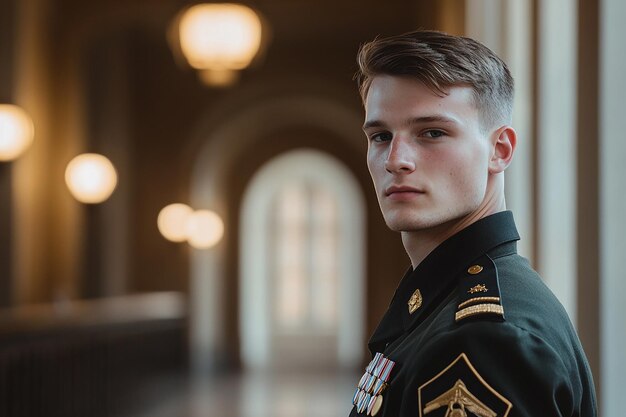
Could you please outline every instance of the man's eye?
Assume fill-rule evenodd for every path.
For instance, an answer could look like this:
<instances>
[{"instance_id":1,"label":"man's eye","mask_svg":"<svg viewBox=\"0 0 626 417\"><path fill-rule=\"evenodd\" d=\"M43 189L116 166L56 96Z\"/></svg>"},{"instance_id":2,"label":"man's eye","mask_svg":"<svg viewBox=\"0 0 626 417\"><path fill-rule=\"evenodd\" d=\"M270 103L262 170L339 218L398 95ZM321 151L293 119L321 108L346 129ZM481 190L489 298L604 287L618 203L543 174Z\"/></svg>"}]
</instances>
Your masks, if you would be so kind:
<instances>
[{"instance_id":1,"label":"man's eye","mask_svg":"<svg viewBox=\"0 0 626 417\"><path fill-rule=\"evenodd\" d=\"M370 140L374 142L382 142L389 141L393 138L392 137L391 133L387 132L379 132L381 133L377 133L370 136Z\"/></svg>"},{"instance_id":2,"label":"man's eye","mask_svg":"<svg viewBox=\"0 0 626 417\"><path fill-rule=\"evenodd\" d=\"M423 135L426 137L433 138L437 138L445 136L445 134L443 131L439 130L429 130L423 133Z\"/></svg>"}]
</instances>

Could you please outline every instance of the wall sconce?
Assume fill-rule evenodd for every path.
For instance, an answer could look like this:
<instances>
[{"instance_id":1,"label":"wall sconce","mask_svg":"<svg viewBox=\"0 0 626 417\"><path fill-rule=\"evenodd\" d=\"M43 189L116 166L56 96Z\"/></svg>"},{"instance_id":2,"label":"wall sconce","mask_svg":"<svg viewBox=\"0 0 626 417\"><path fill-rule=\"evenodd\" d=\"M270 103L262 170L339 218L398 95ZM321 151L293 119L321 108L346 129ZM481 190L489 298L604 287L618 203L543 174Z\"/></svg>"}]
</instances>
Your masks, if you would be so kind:
<instances>
[{"instance_id":1,"label":"wall sconce","mask_svg":"<svg viewBox=\"0 0 626 417\"><path fill-rule=\"evenodd\" d=\"M248 7L240 4L228 3L194 5L182 11L175 20L171 30L173 48L176 53L182 54L189 65L198 70L200 79L209 86L222 87L230 86L236 82L240 71L248 67L262 48L265 39L261 15Z\"/></svg>"},{"instance_id":2,"label":"wall sconce","mask_svg":"<svg viewBox=\"0 0 626 417\"><path fill-rule=\"evenodd\" d=\"M18 106L10 104L0 104L0 161L10 161L15 159L21 155L32 143L34 136L34 128L32 120L26 112Z\"/></svg>"},{"instance_id":3,"label":"wall sconce","mask_svg":"<svg viewBox=\"0 0 626 417\"><path fill-rule=\"evenodd\" d=\"M223 236L224 230L224 225L222 219L215 212L208 210L198 210L191 214L187 222L187 227L188 241L191 246L197 249L205 249L214 246L220 241Z\"/></svg>"},{"instance_id":4,"label":"wall sconce","mask_svg":"<svg viewBox=\"0 0 626 417\"><path fill-rule=\"evenodd\" d=\"M175 203L164 207L159 213L157 221L157 225L160 232L166 239L175 242L182 242L187 240L187 223L190 216L193 212L192 208L185 204Z\"/></svg>"},{"instance_id":5,"label":"wall sconce","mask_svg":"<svg viewBox=\"0 0 626 417\"><path fill-rule=\"evenodd\" d=\"M93 204L100 203L108 199L114 190L117 184L117 173L112 163L105 157L101 155L92 153L88 153L77 156L71 160L66 169L65 174L65 181L72 195L79 201L83 203Z\"/></svg>"},{"instance_id":6,"label":"wall sconce","mask_svg":"<svg viewBox=\"0 0 626 417\"><path fill-rule=\"evenodd\" d=\"M199 249L206 249L216 245L222 239L224 232L224 225L220 216L214 212L209 210L199 210L195 211L185 204L175 203L167 206L162 209L158 215L157 224L159 230L166 239L175 242L187 241L193 247Z\"/></svg>"}]
</instances>

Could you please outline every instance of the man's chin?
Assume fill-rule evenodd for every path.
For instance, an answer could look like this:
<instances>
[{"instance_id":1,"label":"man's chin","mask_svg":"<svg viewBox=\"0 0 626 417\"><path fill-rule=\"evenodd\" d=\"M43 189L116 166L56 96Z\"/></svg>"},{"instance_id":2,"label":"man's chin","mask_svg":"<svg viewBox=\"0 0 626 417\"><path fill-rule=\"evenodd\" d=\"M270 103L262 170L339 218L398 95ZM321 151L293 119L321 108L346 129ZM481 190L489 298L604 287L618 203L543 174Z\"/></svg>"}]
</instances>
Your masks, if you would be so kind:
<instances>
[{"instance_id":1,"label":"man's chin","mask_svg":"<svg viewBox=\"0 0 626 417\"><path fill-rule=\"evenodd\" d=\"M397 232L417 232L435 228L445 225L455 220L444 216L428 215L417 216L414 212L412 216L395 216L390 213L385 219L387 225L390 230Z\"/></svg>"},{"instance_id":2,"label":"man's chin","mask_svg":"<svg viewBox=\"0 0 626 417\"><path fill-rule=\"evenodd\" d=\"M416 219L412 219L409 221L405 219L387 219L386 222L388 228L393 231L398 232L410 232L417 231L425 229L432 227L428 222L420 221Z\"/></svg>"},{"instance_id":3,"label":"man's chin","mask_svg":"<svg viewBox=\"0 0 626 417\"><path fill-rule=\"evenodd\" d=\"M388 228L393 231L398 232L418 231L432 226L433 220L436 222L437 216L420 207L414 207L402 206L400 207L387 207L387 210L383 210L383 217Z\"/></svg>"}]
</instances>

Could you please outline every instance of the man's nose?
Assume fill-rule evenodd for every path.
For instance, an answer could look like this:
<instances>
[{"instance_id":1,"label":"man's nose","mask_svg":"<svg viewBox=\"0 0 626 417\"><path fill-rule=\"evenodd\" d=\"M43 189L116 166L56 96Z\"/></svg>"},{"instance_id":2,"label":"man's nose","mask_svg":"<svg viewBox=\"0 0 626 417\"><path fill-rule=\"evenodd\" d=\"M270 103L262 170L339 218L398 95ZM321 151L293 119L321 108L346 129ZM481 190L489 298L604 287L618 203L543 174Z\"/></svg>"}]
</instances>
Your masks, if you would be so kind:
<instances>
[{"instance_id":1,"label":"man's nose","mask_svg":"<svg viewBox=\"0 0 626 417\"><path fill-rule=\"evenodd\" d=\"M389 145L387 157L385 163L385 169L391 173L409 173L415 171L414 151L406 139L400 137L396 137L391 140Z\"/></svg>"}]
</instances>

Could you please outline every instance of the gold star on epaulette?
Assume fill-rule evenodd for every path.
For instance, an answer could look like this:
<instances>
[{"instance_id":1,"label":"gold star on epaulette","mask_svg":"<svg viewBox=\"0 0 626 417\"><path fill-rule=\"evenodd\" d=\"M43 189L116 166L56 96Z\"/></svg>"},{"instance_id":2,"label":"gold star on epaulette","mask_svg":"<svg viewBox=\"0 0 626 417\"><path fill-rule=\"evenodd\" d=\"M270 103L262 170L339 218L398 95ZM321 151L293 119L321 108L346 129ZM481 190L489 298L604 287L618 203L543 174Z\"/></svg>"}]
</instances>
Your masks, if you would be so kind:
<instances>
[{"instance_id":1,"label":"gold star on epaulette","mask_svg":"<svg viewBox=\"0 0 626 417\"><path fill-rule=\"evenodd\" d=\"M479 292L487 292L488 290L485 284L479 284L473 287L468 290L468 293L473 294Z\"/></svg>"}]
</instances>

